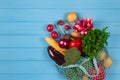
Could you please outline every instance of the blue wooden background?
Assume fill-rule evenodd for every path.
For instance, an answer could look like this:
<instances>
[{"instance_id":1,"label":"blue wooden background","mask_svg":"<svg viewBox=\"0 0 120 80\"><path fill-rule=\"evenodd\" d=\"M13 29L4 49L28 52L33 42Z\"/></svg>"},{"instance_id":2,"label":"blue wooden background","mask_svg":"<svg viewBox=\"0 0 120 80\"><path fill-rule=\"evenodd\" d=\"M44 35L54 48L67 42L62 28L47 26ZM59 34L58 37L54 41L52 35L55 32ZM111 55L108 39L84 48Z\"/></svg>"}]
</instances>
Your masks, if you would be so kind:
<instances>
[{"instance_id":1,"label":"blue wooden background","mask_svg":"<svg viewBox=\"0 0 120 80\"><path fill-rule=\"evenodd\" d=\"M57 20L61 19L65 19L65 17L67 13L72 11L77 12L80 16L80 18L91 17L92 17L96 27L103 28L101 27L109 26L109 27L108 31L112 34L108 41L109 43L108 48L110 55L113 59L114 62L112 67L111 68L108 72L105 80L119 80L120 78L120 1L118 0L0 0L0 80L65 80L64 78L60 76L48 55L46 49L48 45L47 44L44 40L45 36L49 36L49 35L46 30L46 25L49 23L53 23Z\"/></svg>"}]
</instances>

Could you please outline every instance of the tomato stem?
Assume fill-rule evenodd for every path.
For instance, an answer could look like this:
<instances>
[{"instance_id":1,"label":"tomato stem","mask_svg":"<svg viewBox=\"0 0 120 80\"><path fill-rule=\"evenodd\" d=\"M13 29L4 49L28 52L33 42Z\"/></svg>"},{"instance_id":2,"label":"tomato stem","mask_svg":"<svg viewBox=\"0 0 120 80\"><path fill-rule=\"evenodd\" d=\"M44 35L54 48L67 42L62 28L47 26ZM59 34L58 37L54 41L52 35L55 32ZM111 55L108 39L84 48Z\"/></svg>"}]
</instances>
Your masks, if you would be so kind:
<instances>
[{"instance_id":1,"label":"tomato stem","mask_svg":"<svg viewBox=\"0 0 120 80\"><path fill-rule=\"evenodd\" d=\"M75 40L72 36L70 39L70 40L74 41Z\"/></svg>"}]
</instances>

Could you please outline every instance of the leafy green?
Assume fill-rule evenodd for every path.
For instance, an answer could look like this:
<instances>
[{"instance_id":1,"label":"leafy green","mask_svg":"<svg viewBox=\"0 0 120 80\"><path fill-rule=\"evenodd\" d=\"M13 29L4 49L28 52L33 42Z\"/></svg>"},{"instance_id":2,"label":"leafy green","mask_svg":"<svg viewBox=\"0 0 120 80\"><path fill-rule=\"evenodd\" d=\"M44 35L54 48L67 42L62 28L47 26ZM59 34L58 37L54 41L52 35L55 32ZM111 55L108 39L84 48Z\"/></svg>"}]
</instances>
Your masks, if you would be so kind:
<instances>
[{"instance_id":1,"label":"leafy green","mask_svg":"<svg viewBox=\"0 0 120 80\"><path fill-rule=\"evenodd\" d=\"M78 61L80 57L80 53L81 54L79 50L75 47L68 49L67 50L64 58L65 60L66 65L72 64L76 64Z\"/></svg>"},{"instance_id":2,"label":"leafy green","mask_svg":"<svg viewBox=\"0 0 120 80\"><path fill-rule=\"evenodd\" d=\"M98 29L92 30L89 31L88 35L84 36L82 36L82 39L83 51L88 57L92 58L98 55L100 50L102 50L105 45L107 45L107 40L109 36L109 34L110 33L106 32L107 27L105 28L101 29L103 30Z\"/></svg>"}]
</instances>

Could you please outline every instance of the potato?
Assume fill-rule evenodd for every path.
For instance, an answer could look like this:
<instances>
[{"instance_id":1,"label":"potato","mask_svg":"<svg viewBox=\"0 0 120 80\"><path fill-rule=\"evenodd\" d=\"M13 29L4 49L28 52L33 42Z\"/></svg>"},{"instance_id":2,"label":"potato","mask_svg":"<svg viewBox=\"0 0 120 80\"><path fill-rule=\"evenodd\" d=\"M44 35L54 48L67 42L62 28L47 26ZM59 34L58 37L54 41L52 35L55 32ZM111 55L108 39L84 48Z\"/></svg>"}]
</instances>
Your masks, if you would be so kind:
<instances>
[{"instance_id":1,"label":"potato","mask_svg":"<svg viewBox=\"0 0 120 80\"><path fill-rule=\"evenodd\" d=\"M81 36L77 33L79 32L73 31L71 34L71 36L75 38L79 37Z\"/></svg>"},{"instance_id":2,"label":"potato","mask_svg":"<svg viewBox=\"0 0 120 80\"><path fill-rule=\"evenodd\" d=\"M77 19L77 14L74 12L70 12L67 17L68 22L75 22Z\"/></svg>"},{"instance_id":3,"label":"potato","mask_svg":"<svg viewBox=\"0 0 120 80\"><path fill-rule=\"evenodd\" d=\"M99 59L102 61L103 61L106 55L107 54L103 51L101 51L99 55Z\"/></svg>"},{"instance_id":4,"label":"potato","mask_svg":"<svg viewBox=\"0 0 120 80\"><path fill-rule=\"evenodd\" d=\"M83 80L89 80L88 76L87 75L83 75Z\"/></svg>"},{"instance_id":5,"label":"potato","mask_svg":"<svg viewBox=\"0 0 120 80\"><path fill-rule=\"evenodd\" d=\"M111 67L113 62L111 58L109 57L105 57L104 61L103 62L104 67L106 68L110 68Z\"/></svg>"}]
</instances>

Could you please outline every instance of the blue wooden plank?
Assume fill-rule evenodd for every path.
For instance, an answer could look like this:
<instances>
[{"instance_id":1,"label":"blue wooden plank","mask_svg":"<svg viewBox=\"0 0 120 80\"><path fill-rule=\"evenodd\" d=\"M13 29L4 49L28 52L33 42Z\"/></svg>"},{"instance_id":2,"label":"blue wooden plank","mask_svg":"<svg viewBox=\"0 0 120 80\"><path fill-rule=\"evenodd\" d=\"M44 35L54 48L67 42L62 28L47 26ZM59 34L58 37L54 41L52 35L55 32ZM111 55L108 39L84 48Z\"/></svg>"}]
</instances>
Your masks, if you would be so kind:
<instances>
[{"instance_id":1,"label":"blue wooden plank","mask_svg":"<svg viewBox=\"0 0 120 80\"><path fill-rule=\"evenodd\" d=\"M19 35L15 35L13 36L1 36L0 39L1 37L0 42L1 46L0 47L42 47L47 46L47 44L45 40L45 36L48 36L46 35L41 35L33 36L35 35L31 36L32 35L28 36L30 35L27 36L23 35L17 36Z\"/></svg>"},{"instance_id":2,"label":"blue wooden plank","mask_svg":"<svg viewBox=\"0 0 120 80\"><path fill-rule=\"evenodd\" d=\"M94 0L90 1L86 0L82 0L78 1L80 0L73 1L75 0L68 1L62 0L58 1L54 0L46 0L42 1L38 0L34 0L34 2L31 0L32 1L28 0L24 0L26 1L22 0L18 1L19 0L12 0L10 1L6 0L2 1L2 0L0 2L0 8L120 8L119 4L119 0Z\"/></svg>"},{"instance_id":3,"label":"blue wooden plank","mask_svg":"<svg viewBox=\"0 0 120 80\"><path fill-rule=\"evenodd\" d=\"M44 22L0 22L0 26L1 24L0 29L0 36L1 34L5 35L10 34L8 35L12 34L13 36L13 34L18 35L16 34L21 35L19 34L25 35L23 34L32 35L30 34L34 35L32 34L37 35L39 35L48 33L46 29L47 24L55 24L55 21L47 21L49 22L46 21ZM120 26L119 28L120 24L120 23L113 23L109 22L111 23L107 23L99 22L100 21L96 22L96 20L94 23L96 28L105 28L103 27L108 26L108 32L110 32L112 34L120 34Z\"/></svg>"},{"instance_id":4,"label":"blue wooden plank","mask_svg":"<svg viewBox=\"0 0 120 80\"><path fill-rule=\"evenodd\" d=\"M1 0L0 3L0 56L0 80L36 80L40 79L45 80L51 79L49 80L65 80L60 76L52 62L52 60L48 57L47 52L45 49L49 45L44 41L44 37L49 35L45 29L46 23L50 23L62 18L63 19L65 19L66 12L67 13L71 11L74 11L80 14L81 18L88 17L92 17L95 22L95 25L101 28L107 24L110 28L107 30L111 32L111 36L108 41L109 44L108 49L109 52L114 61L112 68L107 72L111 74L107 74L106 80L119 80L120 72L120 63L119 54L120 48L119 44L120 38L119 33L120 35L119 29L120 23L119 17L120 11L119 0L94 0L90 1L84 0L76 0L78 1L73 0L69 1L61 0L58 1L54 0L46 0L42 1L38 0L33 0L35 1L29 0Z\"/></svg>"},{"instance_id":5,"label":"blue wooden plank","mask_svg":"<svg viewBox=\"0 0 120 80\"><path fill-rule=\"evenodd\" d=\"M44 80L48 80L48 78L51 80L66 80L66 79L58 74L0 74L0 78L3 80L34 80L32 79L37 80L43 79ZM106 78L105 80L115 80L119 79L119 76L120 74L108 74L107 73Z\"/></svg>"},{"instance_id":6,"label":"blue wooden plank","mask_svg":"<svg viewBox=\"0 0 120 80\"><path fill-rule=\"evenodd\" d=\"M120 78L120 74L107 74L105 80L118 80Z\"/></svg>"},{"instance_id":7,"label":"blue wooden plank","mask_svg":"<svg viewBox=\"0 0 120 80\"><path fill-rule=\"evenodd\" d=\"M60 78L62 77L58 75L60 74L11 74L7 73L9 74L0 74L0 79L3 80L40 80L40 79L44 80L48 80L49 77L49 80L64 80Z\"/></svg>"},{"instance_id":8,"label":"blue wooden plank","mask_svg":"<svg viewBox=\"0 0 120 80\"><path fill-rule=\"evenodd\" d=\"M107 48L108 50L109 56L115 61L119 61L120 60L119 55L120 49L118 48Z\"/></svg>"},{"instance_id":9,"label":"blue wooden plank","mask_svg":"<svg viewBox=\"0 0 120 80\"><path fill-rule=\"evenodd\" d=\"M49 56L44 52L46 52L46 48L42 48L44 47L40 48L0 48L0 60L49 60L47 57Z\"/></svg>"},{"instance_id":10,"label":"blue wooden plank","mask_svg":"<svg viewBox=\"0 0 120 80\"><path fill-rule=\"evenodd\" d=\"M112 47L112 48L116 47L120 47L120 42L119 44L120 38L120 36L118 35L111 35L109 39L108 40L108 47Z\"/></svg>"},{"instance_id":11,"label":"blue wooden plank","mask_svg":"<svg viewBox=\"0 0 120 80\"><path fill-rule=\"evenodd\" d=\"M111 10L111 9L106 10L102 9L56 9L58 10L54 9L0 9L0 21L40 21L38 22L43 21L53 21L58 20L62 18L62 19L66 19L65 15L69 12L73 11L78 13L80 16L80 18L90 17L94 18L92 19L96 21L107 22L120 22L120 21L119 17L118 17L120 13L120 9L115 9Z\"/></svg>"},{"instance_id":12,"label":"blue wooden plank","mask_svg":"<svg viewBox=\"0 0 120 80\"><path fill-rule=\"evenodd\" d=\"M15 73L13 74L18 73L22 73L20 74L24 73L22 74L27 73L39 73L43 74L48 73L58 73L57 70L57 69L52 61L47 61L49 62L43 61L0 61L1 66L0 67L0 72L1 74L4 73L2 74L7 73Z\"/></svg>"},{"instance_id":13,"label":"blue wooden plank","mask_svg":"<svg viewBox=\"0 0 120 80\"><path fill-rule=\"evenodd\" d=\"M95 22L95 28L97 28L101 29L107 26L108 27L107 31L110 32L111 36L112 34L116 34L119 35L120 31L119 32L120 28L120 26L119 28L120 24L118 23L105 23L99 22Z\"/></svg>"},{"instance_id":14,"label":"blue wooden plank","mask_svg":"<svg viewBox=\"0 0 120 80\"><path fill-rule=\"evenodd\" d=\"M46 32L46 28L47 24L46 25L47 21L46 23L44 22L32 22L34 23L30 22L29 23L21 22L0 22L0 26L1 24L0 29L0 34L10 34L8 35L13 34L46 34L47 30Z\"/></svg>"}]
</instances>

